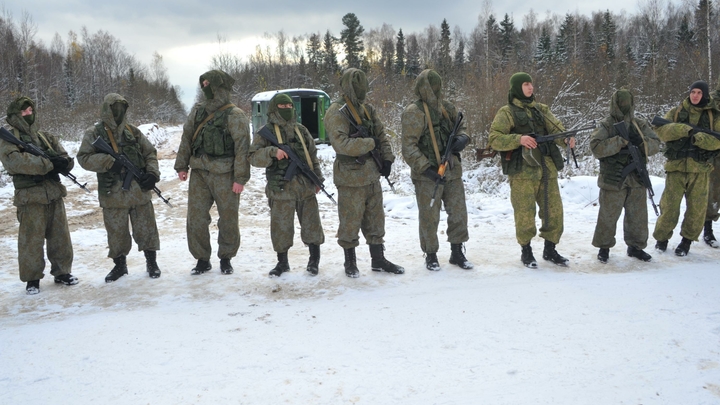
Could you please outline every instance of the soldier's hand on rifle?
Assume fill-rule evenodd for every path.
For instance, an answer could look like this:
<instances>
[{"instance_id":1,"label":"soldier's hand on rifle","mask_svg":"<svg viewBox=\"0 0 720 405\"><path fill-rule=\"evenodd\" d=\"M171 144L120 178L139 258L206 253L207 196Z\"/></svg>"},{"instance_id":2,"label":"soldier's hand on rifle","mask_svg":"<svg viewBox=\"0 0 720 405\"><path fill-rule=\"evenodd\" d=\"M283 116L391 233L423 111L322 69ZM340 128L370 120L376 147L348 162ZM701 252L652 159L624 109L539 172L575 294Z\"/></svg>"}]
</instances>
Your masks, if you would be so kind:
<instances>
[{"instance_id":1,"label":"soldier's hand on rifle","mask_svg":"<svg viewBox=\"0 0 720 405\"><path fill-rule=\"evenodd\" d=\"M374 149L379 149L380 147L380 139L374 137L372 138L375 144L374 147Z\"/></svg>"},{"instance_id":2,"label":"soldier's hand on rifle","mask_svg":"<svg viewBox=\"0 0 720 405\"><path fill-rule=\"evenodd\" d=\"M381 170L380 171L381 176L386 177L388 177L389 176L391 172L392 162L387 160L386 159L383 163L383 166Z\"/></svg>"},{"instance_id":3,"label":"soldier's hand on rifle","mask_svg":"<svg viewBox=\"0 0 720 405\"><path fill-rule=\"evenodd\" d=\"M158 179L154 174L150 173L145 173L138 182L142 190L152 190L155 186L156 182L157 184Z\"/></svg>"},{"instance_id":4,"label":"soldier's hand on rifle","mask_svg":"<svg viewBox=\"0 0 720 405\"><path fill-rule=\"evenodd\" d=\"M470 140L470 138L466 135L462 134L455 137L451 147L453 153L458 153L462 151L468 144Z\"/></svg>"},{"instance_id":5,"label":"soldier's hand on rifle","mask_svg":"<svg viewBox=\"0 0 720 405\"><path fill-rule=\"evenodd\" d=\"M439 181L441 185L445 183L445 179L444 179L438 174L437 169L433 168L434 167L430 167L424 171L423 175L427 177L433 181Z\"/></svg>"},{"instance_id":6,"label":"soldier's hand on rifle","mask_svg":"<svg viewBox=\"0 0 720 405\"><path fill-rule=\"evenodd\" d=\"M119 174L121 174L123 166L120 160L116 159L111 167L108 171L113 172Z\"/></svg>"},{"instance_id":7,"label":"soldier's hand on rifle","mask_svg":"<svg viewBox=\"0 0 720 405\"><path fill-rule=\"evenodd\" d=\"M573 148L575 148L576 142L575 138L573 137L569 137L564 140L567 145L572 149Z\"/></svg>"},{"instance_id":8,"label":"soldier's hand on rifle","mask_svg":"<svg viewBox=\"0 0 720 405\"><path fill-rule=\"evenodd\" d=\"M186 181L188 177L188 172L184 171L180 171L182 172L178 172L178 176L179 180L184 181Z\"/></svg>"},{"instance_id":9,"label":"soldier's hand on rifle","mask_svg":"<svg viewBox=\"0 0 720 405\"><path fill-rule=\"evenodd\" d=\"M70 162L68 158L57 156L52 156L54 157L50 157L50 161L51 161L53 165L53 170L51 171L58 173L65 171L68 167Z\"/></svg>"},{"instance_id":10,"label":"soldier's hand on rifle","mask_svg":"<svg viewBox=\"0 0 720 405\"><path fill-rule=\"evenodd\" d=\"M320 191L321 190L319 186L315 186L315 194L318 194Z\"/></svg>"},{"instance_id":11,"label":"soldier's hand on rifle","mask_svg":"<svg viewBox=\"0 0 720 405\"><path fill-rule=\"evenodd\" d=\"M535 139L532 136L528 135L522 135L520 141L521 145L525 147L530 149L534 149L537 148L537 143Z\"/></svg>"},{"instance_id":12,"label":"soldier's hand on rifle","mask_svg":"<svg viewBox=\"0 0 720 405\"><path fill-rule=\"evenodd\" d=\"M283 151L284 150L278 148L277 151L276 155L276 159L279 160L287 159L288 157L287 153Z\"/></svg>"},{"instance_id":13,"label":"soldier's hand on rifle","mask_svg":"<svg viewBox=\"0 0 720 405\"><path fill-rule=\"evenodd\" d=\"M235 194L239 194L243 192L244 190L244 185L234 182L232 188L232 190Z\"/></svg>"}]
</instances>

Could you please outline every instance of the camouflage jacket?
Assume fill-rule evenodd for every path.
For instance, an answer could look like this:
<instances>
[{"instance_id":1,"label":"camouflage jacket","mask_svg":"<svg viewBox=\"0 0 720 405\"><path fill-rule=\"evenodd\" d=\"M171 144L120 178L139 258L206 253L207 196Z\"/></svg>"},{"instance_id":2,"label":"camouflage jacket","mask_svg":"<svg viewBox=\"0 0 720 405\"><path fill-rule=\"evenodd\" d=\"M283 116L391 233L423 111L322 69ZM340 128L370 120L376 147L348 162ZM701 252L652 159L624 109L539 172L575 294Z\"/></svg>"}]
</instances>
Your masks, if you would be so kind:
<instances>
[{"instance_id":1,"label":"camouflage jacket","mask_svg":"<svg viewBox=\"0 0 720 405\"><path fill-rule=\"evenodd\" d=\"M697 107L690 104L689 98L686 98L681 105L672 109L665 115L665 119L673 122L673 123L661 126L656 131L659 138L664 142L668 143L690 137L691 127L685 123L677 122L681 118L676 118L683 110L687 111L689 115L688 119L690 124L697 125L703 112L707 111L712 113L713 119L712 127L716 132L720 126L720 112L717 108L714 100L712 100L704 107ZM706 173L713 170L713 166L711 161L701 162L697 161L691 157L686 157L680 159L668 160L664 167L666 172ZM720 140L708 134L700 132L693 135L690 141L695 147L709 151L720 150Z\"/></svg>"},{"instance_id":2,"label":"camouflage jacket","mask_svg":"<svg viewBox=\"0 0 720 405\"><path fill-rule=\"evenodd\" d=\"M137 127L127 124L125 117L119 126L115 121L110 106L119 101L124 101L123 97L117 94L111 93L105 97L101 112L101 121L89 127L85 132L77 157L80 164L85 170L96 172L98 180L98 197L100 206L104 208L130 208L150 202L152 197L151 190L142 190L136 180L131 181L130 190L122 190L122 180L125 174L123 169L123 176L108 171L114 164L115 159L108 154L96 150L91 144L100 136L112 146L107 129L111 131L118 148L118 153L125 153L130 160L143 160L145 172L153 174L159 179L160 175L156 149L152 144ZM114 180L108 191L105 188L104 179L109 177ZM136 155L131 157L127 154Z\"/></svg>"},{"instance_id":3,"label":"camouflage jacket","mask_svg":"<svg viewBox=\"0 0 720 405\"><path fill-rule=\"evenodd\" d=\"M380 176L379 170L373 159L368 156L363 164L357 163L354 158L368 155L370 151L374 149L375 143L372 138L351 138L349 135L355 132L348 119L340 110L344 103L337 101L332 103L325 115L324 123L331 144L337 155L333 167L333 178L336 186L347 186L358 187L368 185L379 180ZM383 160L394 162L394 157L389 139L385 132L384 127L372 105L366 103L358 106L358 113L365 118L363 105L370 115L367 119L372 122L373 136L380 140L380 149Z\"/></svg>"}]
</instances>

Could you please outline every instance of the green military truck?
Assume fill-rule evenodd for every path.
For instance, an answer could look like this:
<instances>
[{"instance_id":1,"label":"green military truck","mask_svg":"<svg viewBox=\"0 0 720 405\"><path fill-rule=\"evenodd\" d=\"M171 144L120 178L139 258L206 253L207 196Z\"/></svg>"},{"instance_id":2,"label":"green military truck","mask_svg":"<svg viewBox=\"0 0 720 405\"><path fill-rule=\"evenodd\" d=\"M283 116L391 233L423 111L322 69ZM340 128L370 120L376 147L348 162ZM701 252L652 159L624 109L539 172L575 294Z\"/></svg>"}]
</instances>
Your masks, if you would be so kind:
<instances>
[{"instance_id":1,"label":"green military truck","mask_svg":"<svg viewBox=\"0 0 720 405\"><path fill-rule=\"evenodd\" d=\"M252 123L254 131L266 124L267 120L267 113L269 102L275 94L282 93L286 94L292 98L297 115L298 122L305 126L318 143L328 143L323 120L326 110L330 107L331 101L327 93L320 90L310 89L301 89L297 88L263 92L255 94L251 100L252 114Z\"/></svg>"}]
</instances>

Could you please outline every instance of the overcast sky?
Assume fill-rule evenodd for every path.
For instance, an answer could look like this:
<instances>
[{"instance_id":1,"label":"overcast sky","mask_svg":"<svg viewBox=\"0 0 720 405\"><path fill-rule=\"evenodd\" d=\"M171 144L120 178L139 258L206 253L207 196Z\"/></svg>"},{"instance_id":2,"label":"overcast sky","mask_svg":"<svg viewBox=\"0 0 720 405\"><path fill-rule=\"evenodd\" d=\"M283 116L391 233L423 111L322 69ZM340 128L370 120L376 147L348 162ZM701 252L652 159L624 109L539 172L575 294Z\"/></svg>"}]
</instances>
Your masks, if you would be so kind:
<instances>
[{"instance_id":1,"label":"overcast sky","mask_svg":"<svg viewBox=\"0 0 720 405\"><path fill-rule=\"evenodd\" d=\"M226 49L238 52L243 56L252 51L265 33L274 33L283 30L289 37L328 30L337 37L342 27L341 17L349 12L356 13L366 32L388 23L396 30L402 28L404 33L420 32L430 24L438 26L445 17L453 30L457 25L467 34L476 26L483 7L483 0L469 0L396 2L385 0L367 0L355 3L333 0L277 1L269 2L241 0L220 2L214 1L180 0L161 2L146 0L105 1L74 0L52 1L24 0L4 4L5 11L10 13L17 24L25 11L29 13L37 27L36 40L41 40L48 46L56 32L66 41L68 31L79 32L84 25L92 33L103 29L120 40L125 49L142 63L148 66L155 51L162 55L172 84L181 86L182 100L188 109L194 98L200 74L208 70L211 57L219 51L218 34L226 39ZM506 12L514 17L516 27L521 27L523 15L534 9L541 21L548 11L559 14L576 11L584 15L609 8L618 13L624 8L631 13L637 8L637 1L605 0L561 0L539 3L525 0L495 1L492 2L492 12L501 19Z\"/></svg>"}]
</instances>

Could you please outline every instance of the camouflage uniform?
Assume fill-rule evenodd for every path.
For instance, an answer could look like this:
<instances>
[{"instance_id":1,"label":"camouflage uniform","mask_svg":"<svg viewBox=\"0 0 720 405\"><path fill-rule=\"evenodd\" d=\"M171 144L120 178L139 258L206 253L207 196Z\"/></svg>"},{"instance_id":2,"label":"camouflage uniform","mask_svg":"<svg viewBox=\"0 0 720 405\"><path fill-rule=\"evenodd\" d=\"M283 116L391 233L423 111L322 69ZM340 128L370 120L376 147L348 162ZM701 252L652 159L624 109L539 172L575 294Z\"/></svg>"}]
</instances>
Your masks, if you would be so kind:
<instances>
[{"instance_id":1,"label":"camouflage uniform","mask_svg":"<svg viewBox=\"0 0 720 405\"><path fill-rule=\"evenodd\" d=\"M418 100L405 108L402 117L402 155L411 169L411 178L415 187L418 209L420 244L423 252L434 255L439 249L437 233L440 217L440 203L430 205L437 178L429 175L437 176L439 164L435 151L426 115L425 106L432 122L434 134L441 160L449 146L448 139L453 129L458 113L454 105L441 98L441 78L435 71L425 70L416 78L415 91ZM460 156L458 152L451 154L449 165L445 173L445 179L438 186L435 198L444 204L448 223L447 234L448 240L455 249L469 240L467 224L468 220ZM467 143L466 127L464 121L456 134L456 140L462 138ZM435 82L436 93L429 78Z\"/></svg>"},{"instance_id":2,"label":"camouflage uniform","mask_svg":"<svg viewBox=\"0 0 720 405\"><path fill-rule=\"evenodd\" d=\"M51 275L56 277L72 273L73 252L63 199L67 194L66 189L60 181L58 173L50 160L22 152L16 145L0 140L0 161L11 176L15 187L13 203L17 208L17 217L19 222L18 245L18 254L19 276L21 281L28 282L43 279L45 264L43 246L47 239L47 257L51 264ZM20 97L10 104L7 111L7 122L13 127L10 132L23 141L36 145L51 157L58 156L68 159L68 170L74 166L73 159L68 156L65 150L53 135L38 131L37 123L28 124L21 114L22 106L29 106L36 108L34 102L26 97Z\"/></svg>"},{"instance_id":3,"label":"camouflage uniform","mask_svg":"<svg viewBox=\"0 0 720 405\"><path fill-rule=\"evenodd\" d=\"M115 149L117 153L123 154L134 164L145 173L152 175L156 180L160 178L156 149L138 128L127 123L127 117L124 113L118 125L111 106L118 104L127 106L127 101L119 94L111 93L105 96L101 112L101 120L88 128L85 132L77 157L80 164L85 170L97 172L99 204L102 208L103 218L108 240L108 257L113 259L116 264L114 271L127 271L124 260L132 248L132 238L137 243L139 252L154 252L160 249L159 235L154 212L151 188L142 188L136 178L131 182L129 190L122 190L125 169L120 173L111 170L115 164L115 159L110 155L95 149L92 144L99 136ZM128 224L128 217L132 226L132 237ZM118 265L125 268L119 270Z\"/></svg>"},{"instance_id":4,"label":"camouflage uniform","mask_svg":"<svg viewBox=\"0 0 720 405\"><path fill-rule=\"evenodd\" d=\"M248 120L244 112L230 103L230 94L234 79L222 71L212 70L200 76L201 87L204 80L208 80L211 84L203 91L212 91L212 97L198 103L193 107L184 126L174 168L179 173L192 169L188 194L187 227L188 248L195 259L209 262L212 251L210 241L209 226L211 222L210 210L214 202L217 206L219 218L218 256L221 260L235 257L240 245L240 235L238 222L239 194L233 193L233 182L243 185L250 179L250 167L247 157L250 140ZM200 124L211 114L216 115L199 129Z\"/></svg>"},{"instance_id":5,"label":"camouflage uniform","mask_svg":"<svg viewBox=\"0 0 720 405\"><path fill-rule=\"evenodd\" d=\"M704 128L720 128L720 112L712 98L703 108L692 105L688 96L680 106L674 108L665 115L666 119L674 122L657 128L657 133L660 139L667 143L665 154L668 160L665 165L666 177L666 185L660 203L661 214L657 221L653 235L661 249L671 237L679 219L681 199L686 198L686 209L680 233L687 243L686 255L691 241L696 241L703 227L707 211L709 174L713 169L712 162L720 148L720 140L702 132L691 135L691 128L688 123ZM712 116L714 122L709 122Z\"/></svg>"},{"instance_id":6,"label":"camouflage uniform","mask_svg":"<svg viewBox=\"0 0 720 405\"><path fill-rule=\"evenodd\" d=\"M252 165L266 169L267 184L265 189L271 211L271 237L274 250L280 254L285 253L280 260L286 259L287 250L293 245L294 231L294 219L296 211L300 224L302 241L309 246L312 254L315 247L324 243L324 233L321 225L315 185L311 180L298 171L290 181L283 180L290 162L287 158L279 160L276 157L278 149L267 140L256 133L249 151L249 160ZM310 159L307 163L311 166L319 179L324 181L317 156L317 151L313 137L304 126L296 122L294 108L288 112L293 116L289 121L279 115L276 99L281 99L277 96L270 102L267 127L274 135L276 128L280 132L282 140L278 139L280 143L289 145L300 158L306 159L305 149L296 132L301 134ZM290 98L284 95L288 102L293 103Z\"/></svg>"},{"instance_id":7,"label":"camouflage uniform","mask_svg":"<svg viewBox=\"0 0 720 405\"><path fill-rule=\"evenodd\" d=\"M382 191L380 183L380 171L370 154L371 150L378 148L385 167L389 167L395 159L389 140L373 106L364 102L367 89L367 80L363 72L358 69L350 68L345 71L341 80L341 87L344 98L332 103L325 115L324 122L329 139L336 153L336 157L333 168L333 178L338 190L338 208L339 218L338 243L346 252L346 263L354 260L354 248L359 245L359 231L362 230L364 237L373 250L373 246L383 247L385 231L385 220ZM356 110L370 136L366 138L350 136L357 132L348 119L355 119L346 105L348 99ZM347 257L352 252L353 258ZM355 94L361 90L363 94Z\"/></svg>"},{"instance_id":8,"label":"camouflage uniform","mask_svg":"<svg viewBox=\"0 0 720 405\"><path fill-rule=\"evenodd\" d=\"M624 240L628 247L643 250L647 245L648 233L648 221L646 188L641 184L638 174L634 170L623 179L622 170L631 163L627 145L630 143L619 135L613 125L618 122L624 122L629 134L630 141L637 147L645 159L659 152L660 141L645 119L635 118L632 96L626 89L614 93L610 101L610 116L603 120L593 133L590 144L593 155L600 160L600 173L598 177L598 185L600 189L598 218L592 243L596 247L607 250L615 246L617 222L623 209L625 209L624 224Z\"/></svg>"}]
</instances>

